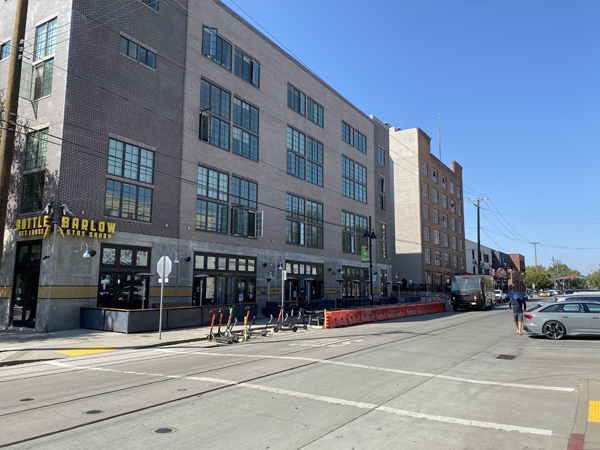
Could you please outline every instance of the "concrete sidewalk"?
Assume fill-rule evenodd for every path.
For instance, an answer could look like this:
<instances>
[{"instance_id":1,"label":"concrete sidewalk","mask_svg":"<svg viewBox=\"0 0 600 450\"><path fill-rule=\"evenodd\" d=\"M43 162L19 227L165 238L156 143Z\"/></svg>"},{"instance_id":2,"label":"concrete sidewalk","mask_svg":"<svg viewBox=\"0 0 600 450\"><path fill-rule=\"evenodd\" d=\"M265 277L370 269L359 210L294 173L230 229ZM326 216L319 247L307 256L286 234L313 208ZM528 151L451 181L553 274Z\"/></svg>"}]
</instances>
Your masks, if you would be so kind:
<instances>
[{"instance_id":1,"label":"concrete sidewalk","mask_svg":"<svg viewBox=\"0 0 600 450\"><path fill-rule=\"evenodd\" d=\"M41 333L22 331L10 331L0 330L0 367L37 361L58 359L89 354L123 350L145 348L197 341L205 341L207 346L215 345L206 339L210 329L210 325L197 327L162 331L162 335L159 341L159 331L129 334L83 329L78 329L46 333ZM268 319L257 319L255 326L257 330L265 325ZM238 324L235 331L244 329Z\"/></svg>"},{"instance_id":2,"label":"concrete sidewalk","mask_svg":"<svg viewBox=\"0 0 600 450\"><path fill-rule=\"evenodd\" d=\"M568 450L600 450L600 380L594 379L580 379L580 392L574 427L568 444Z\"/></svg>"}]
</instances>

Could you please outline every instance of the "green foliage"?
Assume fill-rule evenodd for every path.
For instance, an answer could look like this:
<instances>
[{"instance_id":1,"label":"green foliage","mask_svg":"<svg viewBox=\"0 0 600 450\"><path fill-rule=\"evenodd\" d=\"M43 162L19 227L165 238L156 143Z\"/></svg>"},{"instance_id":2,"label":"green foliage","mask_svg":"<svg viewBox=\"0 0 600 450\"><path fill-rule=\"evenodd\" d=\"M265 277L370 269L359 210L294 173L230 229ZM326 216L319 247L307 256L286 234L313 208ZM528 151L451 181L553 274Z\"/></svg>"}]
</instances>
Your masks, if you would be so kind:
<instances>
[{"instance_id":1,"label":"green foliage","mask_svg":"<svg viewBox=\"0 0 600 450\"><path fill-rule=\"evenodd\" d=\"M527 270L524 280L524 283L528 289L531 289L533 284L535 284L535 290L552 288L553 284L552 279L548 278L547 274L543 271Z\"/></svg>"}]
</instances>

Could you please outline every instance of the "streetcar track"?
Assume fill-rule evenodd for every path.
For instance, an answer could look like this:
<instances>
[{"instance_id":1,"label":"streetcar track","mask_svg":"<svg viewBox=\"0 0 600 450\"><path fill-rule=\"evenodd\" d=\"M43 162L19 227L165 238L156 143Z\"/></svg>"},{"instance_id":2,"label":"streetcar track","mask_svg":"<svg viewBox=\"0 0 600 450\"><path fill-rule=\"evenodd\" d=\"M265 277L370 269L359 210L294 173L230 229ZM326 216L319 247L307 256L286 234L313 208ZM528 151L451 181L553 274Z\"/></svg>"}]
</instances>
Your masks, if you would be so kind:
<instances>
[{"instance_id":1,"label":"streetcar track","mask_svg":"<svg viewBox=\"0 0 600 450\"><path fill-rule=\"evenodd\" d=\"M31 437L22 440L0 445L0 448L5 448L10 446L32 441L59 434L110 420L130 415L195 397L199 397L223 389L236 385L226 385L210 389L201 393L197 393L158 403L141 408L90 421L77 425ZM447 330L473 322L481 320L481 318L474 318L470 320L452 325L445 325L424 333L405 336L401 339L386 342L362 349L353 350L324 359L329 360L384 346L393 344L443 330ZM311 361L304 364L266 374L235 383L248 383L259 380L264 380L276 375L304 368L319 363ZM232 368L250 363L266 361L260 358L254 361L244 361L238 364L233 364L227 367L221 367L193 373L185 376L200 375L223 369ZM93 396L98 397L104 396L161 382L177 381L173 378L115 390ZM76 402L84 398L71 399L73 400L40 406L34 409L47 408L63 404ZM477 352L443 371L448 370L497 344L498 340L485 349ZM399 394L396 398L431 380L427 378L412 388ZM303 348L281 354L288 355L307 351L311 348ZM33 408L9 413L3 416L20 414L30 412ZM77 366L72 366L74 370L60 373L71 373L87 370L84 368L78 369ZM125 364L125 360L117 363L104 365L101 368ZM454 315L440 319L445 322L460 316ZM381 333L374 335L364 336L365 339L378 337L387 333ZM84 358L76 362L89 359ZM415 326L423 326L419 324ZM355 335L352 339L356 339Z\"/></svg>"}]
</instances>

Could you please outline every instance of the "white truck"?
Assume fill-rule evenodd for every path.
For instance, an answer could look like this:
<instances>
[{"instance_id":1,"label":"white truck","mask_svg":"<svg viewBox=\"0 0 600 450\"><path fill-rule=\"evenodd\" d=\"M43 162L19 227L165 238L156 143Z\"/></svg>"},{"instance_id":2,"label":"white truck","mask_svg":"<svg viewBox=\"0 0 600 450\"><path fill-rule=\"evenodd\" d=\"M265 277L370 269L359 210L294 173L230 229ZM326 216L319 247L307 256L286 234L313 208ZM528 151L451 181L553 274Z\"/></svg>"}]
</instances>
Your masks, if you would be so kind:
<instances>
[{"instance_id":1,"label":"white truck","mask_svg":"<svg viewBox=\"0 0 600 450\"><path fill-rule=\"evenodd\" d=\"M502 302L506 303L507 301L507 294L501 290L500 289L496 289L494 294L496 302Z\"/></svg>"}]
</instances>

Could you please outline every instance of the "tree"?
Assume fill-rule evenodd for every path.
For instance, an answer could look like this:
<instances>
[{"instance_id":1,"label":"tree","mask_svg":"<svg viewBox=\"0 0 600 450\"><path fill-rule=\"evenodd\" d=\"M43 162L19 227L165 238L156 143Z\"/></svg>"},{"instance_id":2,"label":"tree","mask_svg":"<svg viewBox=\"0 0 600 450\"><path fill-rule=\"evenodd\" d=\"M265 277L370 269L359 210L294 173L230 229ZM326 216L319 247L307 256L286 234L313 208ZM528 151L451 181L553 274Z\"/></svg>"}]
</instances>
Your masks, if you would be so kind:
<instances>
[{"instance_id":1,"label":"tree","mask_svg":"<svg viewBox=\"0 0 600 450\"><path fill-rule=\"evenodd\" d=\"M524 280L524 283L528 289L532 289L535 283L535 289L547 289L552 287L553 283L552 279L548 278L545 272L537 271L531 271L527 270Z\"/></svg>"}]
</instances>

